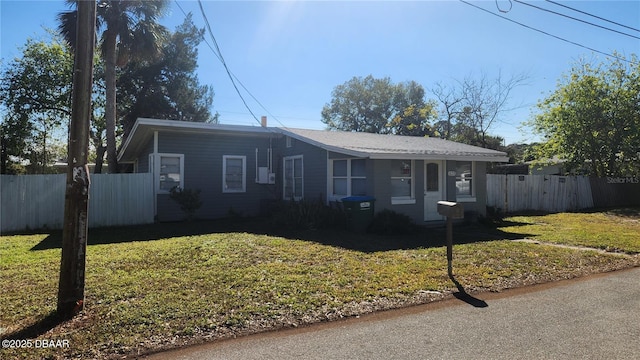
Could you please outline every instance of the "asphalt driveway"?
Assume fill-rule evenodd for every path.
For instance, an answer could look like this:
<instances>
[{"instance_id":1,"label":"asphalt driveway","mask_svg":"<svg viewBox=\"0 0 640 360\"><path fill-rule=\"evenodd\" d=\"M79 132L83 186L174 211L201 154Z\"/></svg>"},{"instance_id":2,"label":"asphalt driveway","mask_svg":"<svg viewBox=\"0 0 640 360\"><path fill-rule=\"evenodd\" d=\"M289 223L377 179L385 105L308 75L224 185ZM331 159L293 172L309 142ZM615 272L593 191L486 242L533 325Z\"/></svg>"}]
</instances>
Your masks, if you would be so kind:
<instances>
[{"instance_id":1,"label":"asphalt driveway","mask_svg":"<svg viewBox=\"0 0 640 360\"><path fill-rule=\"evenodd\" d=\"M340 322L276 332L209 344L149 356L152 360L171 359L440 359L639 359L640 350L640 267L629 270L505 292L500 294L481 294L474 297L461 297L428 305L380 313Z\"/></svg>"}]
</instances>

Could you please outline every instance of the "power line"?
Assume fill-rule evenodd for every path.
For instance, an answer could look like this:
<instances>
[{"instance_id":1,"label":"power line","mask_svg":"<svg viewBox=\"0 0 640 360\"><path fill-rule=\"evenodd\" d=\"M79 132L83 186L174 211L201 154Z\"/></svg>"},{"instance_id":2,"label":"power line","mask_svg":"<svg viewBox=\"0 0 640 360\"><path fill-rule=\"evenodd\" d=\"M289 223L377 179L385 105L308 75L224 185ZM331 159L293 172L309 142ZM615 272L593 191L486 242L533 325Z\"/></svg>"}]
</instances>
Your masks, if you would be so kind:
<instances>
[{"instance_id":1,"label":"power line","mask_svg":"<svg viewBox=\"0 0 640 360\"><path fill-rule=\"evenodd\" d=\"M265 112L279 124L284 128L288 128L275 116L257 99L234 74L232 74L233 76L236 80L241 86L258 105L260 105Z\"/></svg>"},{"instance_id":2,"label":"power line","mask_svg":"<svg viewBox=\"0 0 640 360\"><path fill-rule=\"evenodd\" d=\"M600 20L614 24L618 26L623 27L640 33L640 29L639 29L629 26L613 21L607 19L599 16L595 15L589 13L557 2L550 0L546 0L546 1L555 5L560 6L573 11L589 16L596 18Z\"/></svg>"},{"instance_id":3,"label":"power line","mask_svg":"<svg viewBox=\"0 0 640 360\"><path fill-rule=\"evenodd\" d=\"M520 4L535 8L536 9L547 12L567 18L587 24L596 27L607 30L613 32L640 40L640 37L623 32L600 25L567 15L532 4L519 0L511 0Z\"/></svg>"},{"instance_id":4,"label":"power line","mask_svg":"<svg viewBox=\"0 0 640 360\"><path fill-rule=\"evenodd\" d=\"M465 4L473 7L480 10L501 18L526 28L543 34L554 38L571 44L577 46L590 50L594 52L626 62L635 65L637 64L632 61L628 60L619 56L601 51L595 49L561 37L557 36L536 28L527 25L495 13L473 4L467 1L463 0L458 0Z\"/></svg>"},{"instance_id":5,"label":"power line","mask_svg":"<svg viewBox=\"0 0 640 360\"><path fill-rule=\"evenodd\" d=\"M238 88L222 54L219 47L211 28L209 21L203 8L201 0L198 0L199 7L205 23L208 32L212 39L215 48L215 52L219 59L222 63L225 69L227 74L231 81L233 86L244 105L259 125L261 122L253 112L242 95Z\"/></svg>"},{"instance_id":6,"label":"power line","mask_svg":"<svg viewBox=\"0 0 640 360\"><path fill-rule=\"evenodd\" d=\"M204 38L205 43L223 65L236 91L240 97L244 105L256 121L261 124L261 123L250 108L236 85L236 81L257 104L272 118L285 129L287 127L263 105L248 89L240 80L237 76L230 71L224 59L214 36L200 0L198 0L199 6L207 28L209 34L213 40L216 49ZM186 18L187 14L180 5L177 0L173 0Z\"/></svg>"},{"instance_id":7,"label":"power line","mask_svg":"<svg viewBox=\"0 0 640 360\"><path fill-rule=\"evenodd\" d=\"M220 57L213 48L206 38L203 38L203 39L205 43L216 57L222 62L222 60ZM174 0L175 3L181 11L185 17L186 19L187 15L187 14L180 4L179 4L177 0ZM195 27L195 23L194 25L192 20L192 23Z\"/></svg>"}]
</instances>

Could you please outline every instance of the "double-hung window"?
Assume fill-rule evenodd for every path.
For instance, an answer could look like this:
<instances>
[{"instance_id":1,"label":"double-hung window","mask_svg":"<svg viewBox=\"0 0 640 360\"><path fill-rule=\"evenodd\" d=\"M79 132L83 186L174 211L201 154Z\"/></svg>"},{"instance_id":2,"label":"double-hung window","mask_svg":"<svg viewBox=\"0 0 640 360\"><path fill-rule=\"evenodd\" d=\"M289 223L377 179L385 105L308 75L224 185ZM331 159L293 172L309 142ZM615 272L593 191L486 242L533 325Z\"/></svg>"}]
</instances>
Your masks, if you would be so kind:
<instances>
[{"instance_id":1,"label":"double-hung window","mask_svg":"<svg viewBox=\"0 0 640 360\"><path fill-rule=\"evenodd\" d=\"M332 160L331 164L332 178L332 188L331 193L333 198L336 199L347 196L359 196L366 195L367 191L366 170L366 159L341 159L339 160Z\"/></svg>"},{"instance_id":2,"label":"double-hung window","mask_svg":"<svg viewBox=\"0 0 640 360\"><path fill-rule=\"evenodd\" d=\"M172 188L177 187L183 188L184 186L183 180L184 160L184 155L180 154L152 154L150 158L151 163L156 162L157 166L155 172L157 181L156 185L159 193L168 193Z\"/></svg>"},{"instance_id":3,"label":"double-hung window","mask_svg":"<svg viewBox=\"0 0 640 360\"><path fill-rule=\"evenodd\" d=\"M413 182L414 172L414 165L413 160L391 160L391 196L392 204L404 204L415 203L415 199Z\"/></svg>"},{"instance_id":4,"label":"double-hung window","mask_svg":"<svg viewBox=\"0 0 640 360\"><path fill-rule=\"evenodd\" d=\"M246 192L246 156L223 155L223 193L231 193Z\"/></svg>"},{"instance_id":5,"label":"double-hung window","mask_svg":"<svg viewBox=\"0 0 640 360\"><path fill-rule=\"evenodd\" d=\"M475 191L473 179L473 163L470 161L458 161L456 164L456 194L458 201L467 199L472 199L475 194Z\"/></svg>"},{"instance_id":6,"label":"double-hung window","mask_svg":"<svg viewBox=\"0 0 640 360\"><path fill-rule=\"evenodd\" d=\"M301 200L303 197L303 188L304 184L303 177L303 158L302 154L297 156L284 157L283 196L285 200Z\"/></svg>"}]
</instances>

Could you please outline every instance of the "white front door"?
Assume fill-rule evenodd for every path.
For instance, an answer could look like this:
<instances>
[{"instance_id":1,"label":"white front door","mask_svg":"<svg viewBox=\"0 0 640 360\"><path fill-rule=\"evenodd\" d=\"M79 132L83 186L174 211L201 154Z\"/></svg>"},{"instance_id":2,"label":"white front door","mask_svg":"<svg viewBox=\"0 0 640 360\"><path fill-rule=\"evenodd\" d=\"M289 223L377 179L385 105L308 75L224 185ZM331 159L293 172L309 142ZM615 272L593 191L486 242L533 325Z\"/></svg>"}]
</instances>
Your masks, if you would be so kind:
<instances>
[{"instance_id":1,"label":"white front door","mask_svg":"<svg viewBox=\"0 0 640 360\"><path fill-rule=\"evenodd\" d=\"M444 185L442 161L425 161L424 169L425 173L424 180L425 178L424 189L424 221L434 221L441 220L444 218L437 212L437 202L444 199Z\"/></svg>"}]
</instances>

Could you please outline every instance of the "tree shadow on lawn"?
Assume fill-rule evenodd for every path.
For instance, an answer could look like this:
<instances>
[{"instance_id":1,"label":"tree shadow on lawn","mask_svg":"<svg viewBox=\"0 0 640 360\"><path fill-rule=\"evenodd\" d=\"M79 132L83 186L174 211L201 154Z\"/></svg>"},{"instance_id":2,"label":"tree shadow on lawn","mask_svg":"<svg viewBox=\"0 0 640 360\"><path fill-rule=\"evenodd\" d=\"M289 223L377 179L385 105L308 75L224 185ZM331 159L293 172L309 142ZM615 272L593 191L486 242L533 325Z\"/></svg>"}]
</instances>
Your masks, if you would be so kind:
<instances>
[{"instance_id":1,"label":"tree shadow on lawn","mask_svg":"<svg viewBox=\"0 0 640 360\"><path fill-rule=\"evenodd\" d=\"M245 233L283 237L289 239L315 242L321 244L369 253L373 252L446 246L446 230L444 226L428 227L417 226L407 234L387 235L354 232L337 228L306 230L276 228L268 218L236 218L206 221L162 223L132 226L89 229L88 245L108 244L157 240L178 237L226 233ZM453 226L453 244L463 244L486 241L510 239L519 239L533 235L511 233L502 231L493 224L468 224L460 223ZM61 248L62 240L62 231L55 231L29 250L34 251ZM511 222L499 224L502 226L526 225L523 223Z\"/></svg>"},{"instance_id":2,"label":"tree shadow on lawn","mask_svg":"<svg viewBox=\"0 0 640 360\"><path fill-rule=\"evenodd\" d=\"M303 240L368 253L397 250L405 250L421 248L430 248L446 246L446 229L443 225L436 227L418 227L408 234L388 235L383 235L367 233L357 233L338 230L308 231L300 236L284 236ZM453 244L467 244L479 242L499 240L511 240L520 239L529 235L509 233L481 224L461 224L453 226Z\"/></svg>"},{"instance_id":3,"label":"tree shadow on lawn","mask_svg":"<svg viewBox=\"0 0 640 360\"><path fill-rule=\"evenodd\" d=\"M168 222L143 225L137 225L117 227L91 228L88 232L88 245L94 245L146 241L151 241L176 237L195 236L215 233L238 232L254 232L257 228L258 221L251 219L245 219L233 220L225 219L223 220L181 222ZM61 230L57 230L49 233L47 237L30 249L33 251L61 248L63 235Z\"/></svg>"},{"instance_id":4,"label":"tree shadow on lawn","mask_svg":"<svg viewBox=\"0 0 640 360\"><path fill-rule=\"evenodd\" d=\"M68 320L59 316L56 311L52 311L42 319L31 325L16 331L12 333L4 334L0 337L1 340L20 340L33 339L39 336L44 334L50 330L63 323Z\"/></svg>"},{"instance_id":5,"label":"tree shadow on lawn","mask_svg":"<svg viewBox=\"0 0 640 360\"><path fill-rule=\"evenodd\" d=\"M631 219L640 220L640 207L624 207L622 208L612 208L606 209L606 214L619 217L627 218Z\"/></svg>"}]
</instances>

